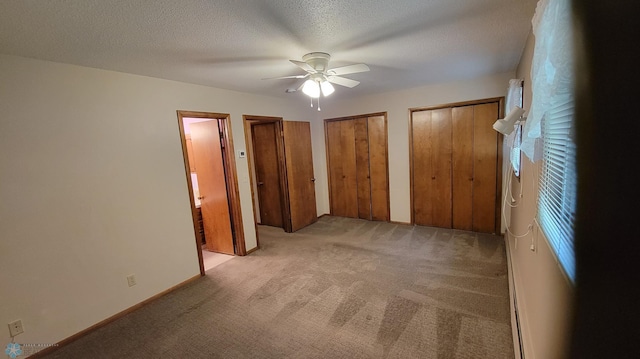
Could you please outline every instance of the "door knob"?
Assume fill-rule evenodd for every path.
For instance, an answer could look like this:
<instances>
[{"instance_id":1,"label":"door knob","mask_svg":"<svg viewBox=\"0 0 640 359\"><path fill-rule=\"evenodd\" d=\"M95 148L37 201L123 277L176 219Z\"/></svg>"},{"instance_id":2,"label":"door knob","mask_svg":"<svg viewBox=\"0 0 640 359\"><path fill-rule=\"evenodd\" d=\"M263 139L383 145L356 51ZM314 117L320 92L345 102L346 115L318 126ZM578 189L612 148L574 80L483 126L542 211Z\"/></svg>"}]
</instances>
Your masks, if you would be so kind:
<instances>
[{"instance_id":1,"label":"door knob","mask_svg":"<svg viewBox=\"0 0 640 359\"><path fill-rule=\"evenodd\" d=\"M317 180L314 178L312 178L311 181L314 182Z\"/></svg>"},{"instance_id":2,"label":"door knob","mask_svg":"<svg viewBox=\"0 0 640 359\"><path fill-rule=\"evenodd\" d=\"M258 182L257 185L260 186L264 185L264 183L262 182Z\"/></svg>"},{"instance_id":3,"label":"door knob","mask_svg":"<svg viewBox=\"0 0 640 359\"><path fill-rule=\"evenodd\" d=\"M204 199L206 197L202 196L198 196L197 198L200 200Z\"/></svg>"}]
</instances>

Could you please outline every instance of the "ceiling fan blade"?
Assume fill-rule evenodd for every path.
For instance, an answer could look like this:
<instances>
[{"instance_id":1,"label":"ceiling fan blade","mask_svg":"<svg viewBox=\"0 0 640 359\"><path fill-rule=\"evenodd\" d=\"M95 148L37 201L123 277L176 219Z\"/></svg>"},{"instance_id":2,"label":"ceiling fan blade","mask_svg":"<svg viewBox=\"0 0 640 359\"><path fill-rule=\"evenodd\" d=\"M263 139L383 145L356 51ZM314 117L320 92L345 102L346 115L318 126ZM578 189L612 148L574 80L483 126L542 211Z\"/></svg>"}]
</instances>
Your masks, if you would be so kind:
<instances>
[{"instance_id":1,"label":"ceiling fan blade","mask_svg":"<svg viewBox=\"0 0 640 359\"><path fill-rule=\"evenodd\" d=\"M327 76L327 80L332 83L351 88L356 86L361 82L354 80L338 76Z\"/></svg>"},{"instance_id":2,"label":"ceiling fan blade","mask_svg":"<svg viewBox=\"0 0 640 359\"><path fill-rule=\"evenodd\" d=\"M306 71L310 73L316 73L316 70L311 66L305 62L294 60L289 60L289 61Z\"/></svg>"},{"instance_id":3,"label":"ceiling fan blade","mask_svg":"<svg viewBox=\"0 0 640 359\"><path fill-rule=\"evenodd\" d=\"M354 73L365 72L370 70L370 68L365 64L362 63L358 64L350 65L329 69L326 74L333 75L341 75Z\"/></svg>"},{"instance_id":4,"label":"ceiling fan blade","mask_svg":"<svg viewBox=\"0 0 640 359\"><path fill-rule=\"evenodd\" d=\"M282 79L300 79L308 77L311 74L307 73L306 75L300 75L284 76L280 77L264 78L262 80Z\"/></svg>"}]
</instances>

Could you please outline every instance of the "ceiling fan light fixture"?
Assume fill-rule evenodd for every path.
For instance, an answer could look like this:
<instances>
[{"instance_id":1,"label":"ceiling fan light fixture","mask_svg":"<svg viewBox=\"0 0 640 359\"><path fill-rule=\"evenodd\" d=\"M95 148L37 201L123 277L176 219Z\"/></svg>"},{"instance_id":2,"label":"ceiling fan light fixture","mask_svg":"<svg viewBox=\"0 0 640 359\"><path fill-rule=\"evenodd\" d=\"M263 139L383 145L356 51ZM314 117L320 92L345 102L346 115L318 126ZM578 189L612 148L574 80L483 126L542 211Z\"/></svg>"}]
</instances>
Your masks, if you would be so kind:
<instances>
[{"instance_id":1,"label":"ceiling fan light fixture","mask_svg":"<svg viewBox=\"0 0 640 359\"><path fill-rule=\"evenodd\" d=\"M310 80L306 80L304 84L302 89L303 93L304 93L312 98L318 98L320 95L320 85L316 81L309 79Z\"/></svg>"},{"instance_id":2,"label":"ceiling fan light fixture","mask_svg":"<svg viewBox=\"0 0 640 359\"><path fill-rule=\"evenodd\" d=\"M304 75L297 75L276 77L270 79L289 79L293 78L300 79L306 79L295 90L291 89L286 90L287 93L301 90L306 95L310 97L312 108L314 97L318 102L318 111L320 111L319 101L321 96L327 97L336 91L333 84L350 88L357 86L361 82L341 76L347 74L365 72L370 70L366 64L361 63L331 68L329 66L330 54L323 52L313 52L305 54L302 58L303 61L293 60L288 60L306 72Z\"/></svg>"},{"instance_id":3,"label":"ceiling fan light fixture","mask_svg":"<svg viewBox=\"0 0 640 359\"><path fill-rule=\"evenodd\" d=\"M326 96L324 97L331 95L335 90L335 89L332 84L328 81L324 80L326 81L321 82L320 86L322 91L323 96Z\"/></svg>"}]
</instances>

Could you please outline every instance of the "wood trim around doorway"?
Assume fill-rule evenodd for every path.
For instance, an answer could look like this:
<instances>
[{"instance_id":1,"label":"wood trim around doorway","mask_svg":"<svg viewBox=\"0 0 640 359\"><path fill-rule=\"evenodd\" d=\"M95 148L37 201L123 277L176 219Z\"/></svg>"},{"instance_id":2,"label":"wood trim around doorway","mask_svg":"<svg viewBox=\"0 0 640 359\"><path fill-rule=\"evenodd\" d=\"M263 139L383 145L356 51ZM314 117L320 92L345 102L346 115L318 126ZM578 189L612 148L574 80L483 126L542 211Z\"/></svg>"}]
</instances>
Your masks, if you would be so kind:
<instances>
[{"instance_id":1,"label":"wood trim around doorway","mask_svg":"<svg viewBox=\"0 0 640 359\"><path fill-rule=\"evenodd\" d=\"M200 234L198 220L193 191L190 168L188 160L186 138L184 131L184 125L183 118L204 118L218 121L222 131L222 138L226 145L227 150L224 153L223 163L225 170L225 175L227 183L227 194L230 207L231 221L234 234L235 248L235 255L243 256L247 254L245 242L245 238L243 226L236 166L235 159L235 153L231 128L230 114L204 112L186 111L178 110L177 112L181 142L189 195L198 256L201 276L205 274L201 245L202 239Z\"/></svg>"}]
</instances>

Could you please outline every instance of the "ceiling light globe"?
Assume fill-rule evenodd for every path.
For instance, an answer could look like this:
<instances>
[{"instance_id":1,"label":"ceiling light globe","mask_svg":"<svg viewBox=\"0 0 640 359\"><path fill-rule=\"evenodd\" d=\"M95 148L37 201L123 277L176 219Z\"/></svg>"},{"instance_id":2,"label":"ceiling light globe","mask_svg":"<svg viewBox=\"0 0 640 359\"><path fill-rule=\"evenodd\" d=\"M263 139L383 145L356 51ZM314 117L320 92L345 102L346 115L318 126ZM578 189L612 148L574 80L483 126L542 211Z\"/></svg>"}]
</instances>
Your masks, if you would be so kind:
<instances>
[{"instance_id":1,"label":"ceiling light globe","mask_svg":"<svg viewBox=\"0 0 640 359\"><path fill-rule=\"evenodd\" d=\"M325 97L331 95L335 90L331 83L327 81L323 81L320 85L321 87L322 93Z\"/></svg>"},{"instance_id":2,"label":"ceiling light globe","mask_svg":"<svg viewBox=\"0 0 640 359\"><path fill-rule=\"evenodd\" d=\"M320 88L319 84L315 81L312 80L308 80L304 83L302 91L307 95L313 98L318 98L320 95Z\"/></svg>"}]
</instances>

